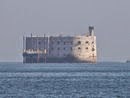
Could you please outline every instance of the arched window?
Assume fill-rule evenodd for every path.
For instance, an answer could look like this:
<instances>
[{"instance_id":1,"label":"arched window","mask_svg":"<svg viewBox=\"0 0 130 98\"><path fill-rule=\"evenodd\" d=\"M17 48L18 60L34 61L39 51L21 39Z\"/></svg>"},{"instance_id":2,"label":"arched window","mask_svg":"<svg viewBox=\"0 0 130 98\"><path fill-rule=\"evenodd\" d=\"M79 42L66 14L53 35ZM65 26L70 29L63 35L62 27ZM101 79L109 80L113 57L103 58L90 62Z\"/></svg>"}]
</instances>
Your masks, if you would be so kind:
<instances>
[{"instance_id":1,"label":"arched window","mask_svg":"<svg viewBox=\"0 0 130 98\"><path fill-rule=\"evenodd\" d=\"M84 42L87 44L89 44L89 41Z\"/></svg>"},{"instance_id":2,"label":"arched window","mask_svg":"<svg viewBox=\"0 0 130 98\"><path fill-rule=\"evenodd\" d=\"M79 50L82 48L78 47L78 51Z\"/></svg>"},{"instance_id":3,"label":"arched window","mask_svg":"<svg viewBox=\"0 0 130 98\"><path fill-rule=\"evenodd\" d=\"M78 41L78 44L81 44L81 41Z\"/></svg>"},{"instance_id":4,"label":"arched window","mask_svg":"<svg viewBox=\"0 0 130 98\"><path fill-rule=\"evenodd\" d=\"M95 51L94 47L93 49L92 47L92 51Z\"/></svg>"}]
</instances>

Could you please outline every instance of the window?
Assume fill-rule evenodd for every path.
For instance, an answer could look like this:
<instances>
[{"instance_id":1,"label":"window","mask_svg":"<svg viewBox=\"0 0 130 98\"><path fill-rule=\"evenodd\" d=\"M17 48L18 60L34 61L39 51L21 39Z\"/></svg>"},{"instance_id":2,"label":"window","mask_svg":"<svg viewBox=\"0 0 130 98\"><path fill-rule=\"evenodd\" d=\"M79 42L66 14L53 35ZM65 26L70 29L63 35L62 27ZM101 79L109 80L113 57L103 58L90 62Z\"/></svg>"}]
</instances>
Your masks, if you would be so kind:
<instances>
[{"instance_id":1,"label":"window","mask_svg":"<svg viewBox=\"0 0 130 98\"><path fill-rule=\"evenodd\" d=\"M54 44L53 40L51 43L52 44Z\"/></svg>"},{"instance_id":2,"label":"window","mask_svg":"<svg viewBox=\"0 0 130 98\"><path fill-rule=\"evenodd\" d=\"M65 50L67 48L64 47L63 49Z\"/></svg>"},{"instance_id":3,"label":"window","mask_svg":"<svg viewBox=\"0 0 130 98\"><path fill-rule=\"evenodd\" d=\"M81 44L81 41L78 41L78 44Z\"/></svg>"},{"instance_id":4,"label":"window","mask_svg":"<svg viewBox=\"0 0 130 98\"><path fill-rule=\"evenodd\" d=\"M86 41L86 45L87 44L90 42Z\"/></svg>"},{"instance_id":5,"label":"window","mask_svg":"<svg viewBox=\"0 0 130 98\"><path fill-rule=\"evenodd\" d=\"M86 47L86 50L88 50L88 47Z\"/></svg>"},{"instance_id":6,"label":"window","mask_svg":"<svg viewBox=\"0 0 130 98\"><path fill-rule=\"evenodd\" d=\"M94 42L91 43L94 44Z\"/></svg>"},{"instance_id":7,"label":"window","mask_svg":"<svg viewBox=\"0 0 130 98\"><path fill-rule=\"evenodd\" d=\"M59 40L57 43L58 44L60 44Z\"/></svg>"},{"instance_id":8,"label":"window","mask_svg":"<svg viewBox=\"0 0 130 98\"><path fill-rule=\"evenodd\" d=\"M64 46L66 43L67 42L64 42Z\"/></svg>"},{"instance_id":9,"label":"window","mask_svg":"<svg viewBox=\"0 0 130 98\"><path fill-rule=\"evenodd\" d=\"M60 50L59 46L57 49L58 50Z\"/></svg>"},{"instance_id":10,"label":"window","mask_svg":"<svg viewBox=\"0 0 130 98\"><path fill-rule=\"evenodd\" d=\"M41 42L38 42L39 45L41 45Z\"/></svg>"},{"instance_id":11,"label":"window","mask_svg":"<svg viewBox=\"0 0 130 98\"><path fill-rule=\"evenodd\" d=\"M79 50L82 48L78 47L78 51Z\"/></svg>"},{"instance_id":12,"label":"window","mask_svg":"<svg viewBox=\"0 0 130 98\"><path fill-rule=\"evenodd\" d=\"M72 52L72 47L70 49Z\"/></svg>"},{"instance_id":13,"label":"window","mask_svg":"<svg viewBox=\"0 0 130 98\"><path fill-rule=\"evenodd\" d=\"M92 47L92 51L95 51L94 47L93 49Z\"/></svg>"}]
</instances>

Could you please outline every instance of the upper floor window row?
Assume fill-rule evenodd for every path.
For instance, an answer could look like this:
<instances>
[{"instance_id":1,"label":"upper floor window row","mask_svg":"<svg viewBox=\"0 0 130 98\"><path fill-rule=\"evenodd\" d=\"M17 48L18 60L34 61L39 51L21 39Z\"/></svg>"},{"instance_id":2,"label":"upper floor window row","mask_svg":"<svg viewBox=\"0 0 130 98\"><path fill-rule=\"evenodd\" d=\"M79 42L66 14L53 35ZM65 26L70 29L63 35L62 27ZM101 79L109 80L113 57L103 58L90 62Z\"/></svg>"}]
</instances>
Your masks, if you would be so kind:
<instances>
[{"instance_id":1,"label":"upper floor window row","mask_svg":"<svg viewBox=\"0 0 130 98\"><path fill-rule=\"evenodd\" d=\"M90 44L90 42L89 41L85 41L85 44ZM78 40L77 44L81 44L83 42L79 41ZM94 42L91 43L94 44Z\"/></svg>"},{"instance_id":2,"label":"upper floor window row","mask_svg":"<svg viewBox=\"0 0 130 98\"><path fill-rule=\"evenodd\" d=\"M58 46L59 44L66 45L71 44L72 46L73 42L72 41L68 42L63 42L57 41ZM54 42L52 42L50 43L54 44Z\"/></svg>"},{"instance_id":3,"label":"upper floor window row","mask_svg":"<svg viewBox=\"0 0 130 98\"><path fill-rule=\"evenodd\" d=\"M67 44L71 45L74 43L72 41L68 42L63 42L57 41L57 45L61 44L62 45L69 45ZM80 41L78 41L77 44L79 45L83 42ZM90 43L89 41L85 41L85 44L90 44ZM93 45L94 43L94 41L91 42ZM54 44L54 42L51 42L51 44Z\"/></svg>"}]
</instances>

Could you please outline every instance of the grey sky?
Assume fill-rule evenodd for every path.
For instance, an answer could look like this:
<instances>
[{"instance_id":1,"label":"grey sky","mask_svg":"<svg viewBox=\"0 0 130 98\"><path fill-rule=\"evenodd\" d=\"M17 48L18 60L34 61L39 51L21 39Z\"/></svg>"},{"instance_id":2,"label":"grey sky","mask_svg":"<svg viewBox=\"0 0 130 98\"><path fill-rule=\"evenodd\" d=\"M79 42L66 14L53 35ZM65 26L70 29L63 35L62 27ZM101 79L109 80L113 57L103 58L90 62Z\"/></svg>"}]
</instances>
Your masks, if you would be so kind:
<instances>
[{"instance_id":1,"label":"grey sky","mask_svg":"<svg viewBox=\"0 0 130 98\"><path fill-rule=\"evenodd\" d=\"M100 61L123 61L127 59L130 59L130 0L0 0L0 61L22 61L22 36L25 35L29 36L31 32L32 33L36 35L42 35L45 33L48 35L53 35L58 34L61 32L66 32L62 34L68 35L71 34L75 35L76 34L83 34L88 31L88 26L90 25L94 25L95 27L95 33L97 37L98 59Z\"/></svg>"}]
</instances>

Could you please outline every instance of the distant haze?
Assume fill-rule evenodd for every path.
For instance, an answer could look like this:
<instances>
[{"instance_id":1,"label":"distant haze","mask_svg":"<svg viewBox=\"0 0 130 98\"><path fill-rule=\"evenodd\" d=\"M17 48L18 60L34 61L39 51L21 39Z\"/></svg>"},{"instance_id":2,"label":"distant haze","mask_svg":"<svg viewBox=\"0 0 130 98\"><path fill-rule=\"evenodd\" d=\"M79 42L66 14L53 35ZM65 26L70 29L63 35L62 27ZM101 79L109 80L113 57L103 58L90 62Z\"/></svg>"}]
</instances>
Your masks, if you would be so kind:
<instances>
[{"instance_id":1,"label":"distant haze","mask_svg":"<svg viewBox=\"0 0 130 98\"><path fill-rule=\"evenodd\" d=\"M35 35L43 35L44 33L47 35L57 35L62 33L64 35L77 35L86 33L88 30L88 26L92 24L95 28L95 34L97 37L98 59L98 61L125 61L126 59L130 59L130 0L0 0L0 61L22 61L22 39L23 35L27 35L28 36L32 33Z\"/></svg>"}]
</instances>

